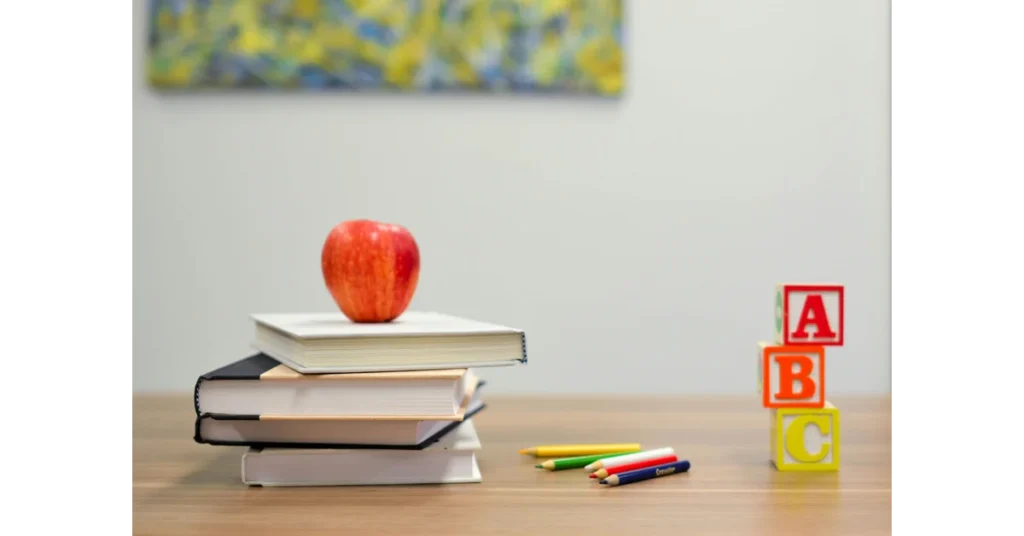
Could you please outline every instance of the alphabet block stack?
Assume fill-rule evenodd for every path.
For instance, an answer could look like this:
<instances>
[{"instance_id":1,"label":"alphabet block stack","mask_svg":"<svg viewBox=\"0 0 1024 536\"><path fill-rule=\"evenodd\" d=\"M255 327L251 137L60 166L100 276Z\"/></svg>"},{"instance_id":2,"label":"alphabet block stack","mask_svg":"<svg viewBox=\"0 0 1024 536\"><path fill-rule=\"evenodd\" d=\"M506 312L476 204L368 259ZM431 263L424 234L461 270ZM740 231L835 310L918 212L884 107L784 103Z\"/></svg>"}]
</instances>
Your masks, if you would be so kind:
<instances>
[{"instance_id":1,"label":"alphabet block stack","mask_svg":"<svg viewBox=\"0 0 1024 536\"><path fill-rule=\"evenodd\" d=\"M826 346L841 347L844 343L844 286L835 284L778 284L775 296L775 341L759 343L758 362L758 386L763 405L770 413L770 449L772 462L778 471L837 471L840 463L840 411L828 401L826 394Z\"/></svg>"}]
</instances>

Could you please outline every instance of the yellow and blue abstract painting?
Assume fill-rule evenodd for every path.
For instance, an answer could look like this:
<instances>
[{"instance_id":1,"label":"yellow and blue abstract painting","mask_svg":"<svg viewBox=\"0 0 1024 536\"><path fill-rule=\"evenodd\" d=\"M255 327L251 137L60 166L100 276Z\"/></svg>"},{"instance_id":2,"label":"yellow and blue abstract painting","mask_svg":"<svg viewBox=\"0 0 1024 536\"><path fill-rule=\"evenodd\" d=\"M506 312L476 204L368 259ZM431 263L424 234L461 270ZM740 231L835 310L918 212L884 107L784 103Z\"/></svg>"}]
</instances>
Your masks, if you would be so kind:
<instances>
[{"instance_id":1,"label":"yellow and blue abstract painting","mask_svg":"<svg viewBox=\"0 0 1024 536\"><path fill-rule=\"evenodd\" d=\"M146 76L154 87L180 89L220 89L253 88L317 91L373 89L412 92L464 91L569 93L617 96L624 91L622 0L149 0Z\"/></svg>"}]
</instances>

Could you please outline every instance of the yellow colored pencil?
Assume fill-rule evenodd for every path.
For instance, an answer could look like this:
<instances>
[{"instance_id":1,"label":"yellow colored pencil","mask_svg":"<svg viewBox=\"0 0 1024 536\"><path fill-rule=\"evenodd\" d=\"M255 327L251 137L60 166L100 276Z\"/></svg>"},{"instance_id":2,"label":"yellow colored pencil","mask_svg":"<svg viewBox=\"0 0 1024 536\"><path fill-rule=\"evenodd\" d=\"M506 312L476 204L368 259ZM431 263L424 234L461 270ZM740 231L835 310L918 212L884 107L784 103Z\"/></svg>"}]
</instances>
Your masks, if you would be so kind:
<instances>
[{"instance_id":1,"label":"yellow colored pencil","mask_svg":"<svg viewBox=\"0 0 1024 536\"><path fill-rule=\"evenodd\" d=\"M521 449L518 453L537 457L564 457L619 453L625 451L637 451L641 450L641 445L637 443L625 443L621 444L587 444L565 445L547 445Z\"/></svg>"}]
</instances>

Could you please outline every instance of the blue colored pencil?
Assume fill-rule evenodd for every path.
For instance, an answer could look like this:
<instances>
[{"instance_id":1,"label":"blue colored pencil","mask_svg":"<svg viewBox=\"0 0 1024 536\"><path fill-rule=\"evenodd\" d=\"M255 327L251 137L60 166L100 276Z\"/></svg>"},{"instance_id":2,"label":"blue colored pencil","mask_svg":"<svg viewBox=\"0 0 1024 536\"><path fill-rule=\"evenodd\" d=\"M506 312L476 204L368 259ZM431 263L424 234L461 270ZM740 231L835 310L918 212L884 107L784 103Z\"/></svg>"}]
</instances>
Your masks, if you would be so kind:
<instances>
[{"instance_id":1,"label":"blue colored pencil","mask_svg":"<svg viewBox=\"0 0 1024 536\"><path fill-rule=\"evenodd\" d=\"M600 484L604 484L614 486L626 484L688 471L691 463L687 460L683 460L675 462L629 471L608 476L607 478L600 480Z\"/></svg>"}]
</instances>

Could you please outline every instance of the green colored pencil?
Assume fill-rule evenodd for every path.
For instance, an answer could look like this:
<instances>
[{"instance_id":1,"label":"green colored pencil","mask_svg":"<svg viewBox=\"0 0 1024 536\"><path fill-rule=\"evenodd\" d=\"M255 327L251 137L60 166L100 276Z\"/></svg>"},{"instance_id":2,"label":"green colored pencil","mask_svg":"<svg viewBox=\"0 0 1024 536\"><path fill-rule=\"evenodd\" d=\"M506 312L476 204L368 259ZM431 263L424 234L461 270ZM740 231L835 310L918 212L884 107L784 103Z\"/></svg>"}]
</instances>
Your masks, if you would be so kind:
<instances>
[{"instance_id":1,"label":"green colored pencil","mask_svg":"<svg viewBox=\"0 0 1024 536\"><path fill-rule=\"evenodd\" d=\"M582 456L549 460L535 466L537 468L542 468L551 471L555 471L580 468L584 467L598 460L640 452L637 450L627 451L605 454Z\"/></svg>"}]
</instances>

